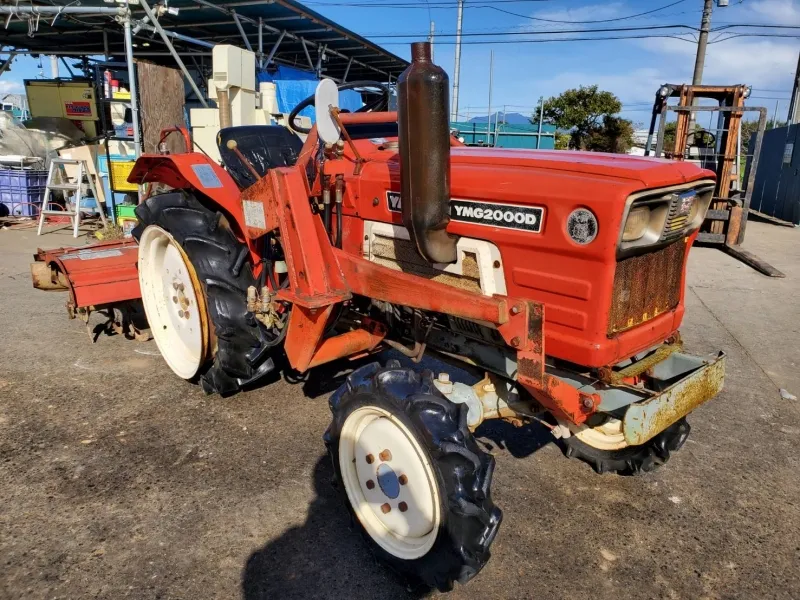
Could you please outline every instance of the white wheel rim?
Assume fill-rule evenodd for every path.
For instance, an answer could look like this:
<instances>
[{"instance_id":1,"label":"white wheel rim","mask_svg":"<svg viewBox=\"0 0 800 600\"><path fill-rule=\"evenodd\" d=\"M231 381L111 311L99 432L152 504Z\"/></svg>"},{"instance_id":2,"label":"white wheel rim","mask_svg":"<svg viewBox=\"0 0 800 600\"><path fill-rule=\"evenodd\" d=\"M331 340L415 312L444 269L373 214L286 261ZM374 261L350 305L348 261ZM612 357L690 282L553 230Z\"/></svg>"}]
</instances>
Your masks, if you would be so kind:
<instances>
[{"instance_id":1,"label":"white wheel rim","mask_svg":"<svg viewBox=\"0 0 800 600\"><path fill-rule=\"evenodd\" d=\"M418 442L405 425L384 409L372 406L358 408L345 420L339 444L339 463L347 496L361 524L373 540L382 548L394 556L407 560L421 557L431 549L436 539L440 522L440 501L438 487L429 461Z\"/></svg>"},{"instance_id":2,"label":"white wheel rim","mask_svg":"<svg viewBox=\"0 0 800 600\"><path fill-rule=\"evenodd\" d=\"M619 450L628 447L629 444L625 441L621 420L615 419L608 419L600 425L595 427L590 427L583 425L579 426L569 423L568 426L573 435L585 443L593 447L601 450L610 451Z\"/></svg>"},{"instance_id":3,"label":"white wheel rim","mask_svg":"<svg viewBox=\"0 0 800 600\"><path fill-rule=\"evenodd\" d=\"M149 226L144 231L139 242L138 260L139 264L139 278L145 312L153 335L160 352L172 370L181 378L190 379L196 375L206 358L208 332L204 296L194 269L183 250L168 232L157 226Z\"/></svg>"}]
</instances>

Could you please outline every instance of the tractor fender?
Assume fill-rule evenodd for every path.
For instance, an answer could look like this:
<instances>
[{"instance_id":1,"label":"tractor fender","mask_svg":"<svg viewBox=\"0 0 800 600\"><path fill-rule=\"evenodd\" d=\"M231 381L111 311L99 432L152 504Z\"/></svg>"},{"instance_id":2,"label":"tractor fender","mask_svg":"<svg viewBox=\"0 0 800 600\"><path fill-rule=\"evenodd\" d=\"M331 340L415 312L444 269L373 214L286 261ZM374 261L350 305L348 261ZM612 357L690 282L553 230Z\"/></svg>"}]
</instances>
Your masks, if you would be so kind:
<instances>
[{"instance_id":1,"label":"tractor fender","mask_svg":"<svg viewBox=\"0 0 800 600\"><path fill-rule=\"evenodd\" d=\"M186 189L195 191L209 199L213 205L207 207L212 210L217 209L224 213L233 221L232 225L237 229L237 233L242 239L246 239L246 227L239 189L230 174L204 154L195 152L169 155L143 154L137 161L128 178L128 182L143 185L147 183L163 183L175 189Z\"/></svg>"}]
</instances>

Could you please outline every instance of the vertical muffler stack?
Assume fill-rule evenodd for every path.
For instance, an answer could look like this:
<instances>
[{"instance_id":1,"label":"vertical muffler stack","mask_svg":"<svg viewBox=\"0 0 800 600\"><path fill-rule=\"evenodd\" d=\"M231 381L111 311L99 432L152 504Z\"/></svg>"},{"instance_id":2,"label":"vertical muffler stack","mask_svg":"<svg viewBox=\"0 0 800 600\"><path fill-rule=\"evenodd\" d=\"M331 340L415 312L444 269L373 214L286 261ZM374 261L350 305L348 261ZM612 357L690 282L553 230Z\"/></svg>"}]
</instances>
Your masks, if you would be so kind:
<instances>
[{"instance_id":1,"label":"vertical muffler stack","mask_svg":"<svg viewBox=\"0 0 800 600\"><path fill-rule=\"evenodd\" d=\"M417 42L412 44L412 63L398 79L398 113L401 178L401 195L403 222L422 257L433 263L454 263L457 259L457 238L448 234L445 230L449 220L450 180L449 87L448 77L444 70L432 63L430 42Z\"/></svg>"}]
</instances>

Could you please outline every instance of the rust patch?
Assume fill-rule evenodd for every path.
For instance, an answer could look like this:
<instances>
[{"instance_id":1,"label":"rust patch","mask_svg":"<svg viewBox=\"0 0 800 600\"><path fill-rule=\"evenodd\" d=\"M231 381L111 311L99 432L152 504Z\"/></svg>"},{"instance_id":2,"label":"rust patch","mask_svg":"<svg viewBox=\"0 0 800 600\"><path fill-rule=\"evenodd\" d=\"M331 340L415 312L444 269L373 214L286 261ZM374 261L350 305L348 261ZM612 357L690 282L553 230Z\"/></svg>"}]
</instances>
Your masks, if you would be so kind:
<instances>
[{"instance_id":1,"label":"rust patch","mask_svg":"<svg viewBox=\"0 0 800 600\"><path fill-rule=\"evenodd\" d=\"M615 372L610 368L603 368L598 370L599 377L605 383L613 385L618 385L629 379L637 377L650 369L657 364L664 360L673 353L682 350L682 342L678 341L677 343L669 344L664 344L651 354L643 359Z\"/></svg>"},{"instance_id":2,"label":"rust patch","mask_svg":"<svg viewBox=\"0 0 800 600\"><path fill-rule=\"evenodd\" d=\"M654 398L629 406L623 420L623 432L628 443L637 446L647 441L705 402L717 395L724 385L725 363L724 354L714 362L684 379Z\"/></svg>"},{"instance_id":3,"label":"rust patch","mask_svg":"<svg viewBox=\"0 0 800 600\"><path fill-rule=\"evenodd\" d=\"M535 302L528 302L529 311L528 334L532 347L533 352L540 354L544 354L543 341L544 321L544 308L542 304Z\"/></svg>"},{"instance_id":4,"label":"rust patch","mask_svg":"<svg viewBox=\"0 0 800 600\"><path fill-rule=\"evenodd\" d=\"M620 261L616 267L607 332L609 336L636 326L677 307L681 297L683 268L687 245L684 241L680 240L660 250Z\"/></svg>"}]
</instances>

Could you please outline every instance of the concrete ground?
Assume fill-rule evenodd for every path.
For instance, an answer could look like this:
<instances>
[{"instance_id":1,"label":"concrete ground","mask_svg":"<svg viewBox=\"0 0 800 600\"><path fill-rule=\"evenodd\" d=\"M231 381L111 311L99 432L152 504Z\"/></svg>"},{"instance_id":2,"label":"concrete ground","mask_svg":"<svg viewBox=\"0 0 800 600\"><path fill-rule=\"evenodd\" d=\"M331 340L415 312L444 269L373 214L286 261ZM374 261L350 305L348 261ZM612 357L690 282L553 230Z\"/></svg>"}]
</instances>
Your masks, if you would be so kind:
<instances>
[{"instance_id":1,"label":"concrete ground","mask_svg":"<svg viewBox=\"0 0 800 600\"><path fill-rule=\"evenodd\" d=\"M225 400L209 396L173 375L153 344L103 336L92 346L82 323L66 319L65 295L32 290L27 266L36 245L51 247L73 243L59 232L38 238L30 231L0 231L0 481L0 598L164 598L313 598L394 599L419 597L373 561L329 483L332 473L321 438L330 418L326 398L339 381L335 368L318 371L304 384L284 381ZM541 429L493 425L482 430L481 441L498 459L492 496L506 514L488 566L470 584L456 588L450 598L800 598L800 401L781 398L780 387L800 396L800 231L750 222L745 246L786 273L787 279L768 279L713 248L692 250L684 338L690 351L707 354L723 348L729 355L726 391L691 415L692 435L682 451L657 473L635 478L596 475L586 464L566 459Z\"/></svg>"}]
</instances>

